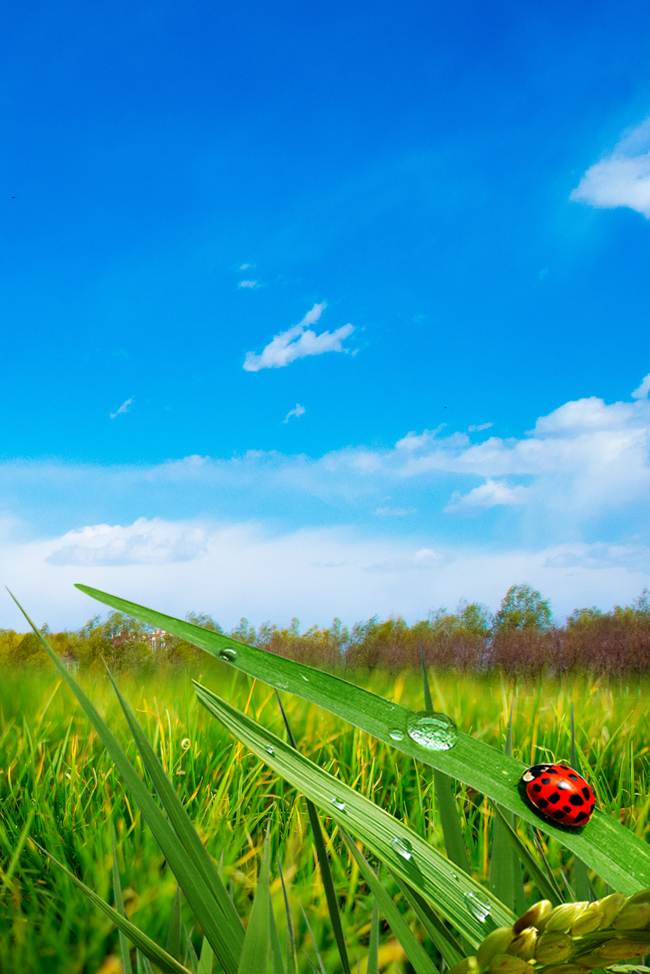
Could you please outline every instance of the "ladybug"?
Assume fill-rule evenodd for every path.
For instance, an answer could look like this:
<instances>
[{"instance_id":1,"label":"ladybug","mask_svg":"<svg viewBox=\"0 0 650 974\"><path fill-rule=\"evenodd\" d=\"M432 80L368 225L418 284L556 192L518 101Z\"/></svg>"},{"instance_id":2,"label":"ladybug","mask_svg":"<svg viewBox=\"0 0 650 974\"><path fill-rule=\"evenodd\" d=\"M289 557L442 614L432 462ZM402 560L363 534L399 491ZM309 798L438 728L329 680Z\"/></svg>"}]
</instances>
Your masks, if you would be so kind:
<instances>
[{"instance_id":1,"label":"ladybug","mask_svg":"<svg viewBox=\"0 0 650 974\"><path fill-rule=\"evenodd\" d=\"M590 818L594 810L596 802L595 793L587 781L566 763L535 765L526 770L521 779L527 797L535 809L558 824L571 827L584 825Z\"/></svg>"}]
</instances>

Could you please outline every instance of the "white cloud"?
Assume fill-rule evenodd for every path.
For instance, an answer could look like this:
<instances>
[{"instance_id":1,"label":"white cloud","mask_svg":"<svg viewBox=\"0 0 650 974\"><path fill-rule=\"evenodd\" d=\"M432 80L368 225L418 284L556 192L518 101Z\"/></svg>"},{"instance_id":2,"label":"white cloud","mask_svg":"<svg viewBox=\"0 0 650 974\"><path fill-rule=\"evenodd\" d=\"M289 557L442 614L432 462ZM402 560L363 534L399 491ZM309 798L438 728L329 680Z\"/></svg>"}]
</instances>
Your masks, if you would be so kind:
<instances>
[{"instance_id":1,"label":"white cloud","mask_svg":"<svg viewBox=\"0 0 650 974\"><path fill-rule=\"evenodd\" d=\"M473 489L466 495L454 493L450 502L444 509L448 512L455 512L470 508L488 508L496 506L508 506L528 503L529 490L521 485L510 488L505 483L488 479L485 484Z\"/></svg>"},{"instance_id":2,"label":"white cloud","mask_svg":"<svg viewBox=\"0 0 650 974\"><path fill-rule=\"evenodd\" d=\"M295 408L291 409L287 414L283 422L286 424L292 416L299 417L305 413L305 407L301 406L300 404L296 404Z\"/></svg>"},{"instance_id":3,"label":"white cloud","mask_svg":"<svg viewBox=\"0 0 650 974\"><path fill-rule=\"evenodd\" d=\"M244 264L240 265L239 269L243 271L255 266L255 265L248 263L242 263Z\"/></svg>"},{"instance_id":4,"label":"white cloud","mask_svg":"<svg viewBox=\"0 0 650 974\"><path fill-rule=\"evenodd\" d=\"M469 425L467 432L477 432L485 430L493 426L493 422L488 422L483 424L477 425Z\"/></svg>"},{"instance_id":5,"label":"white cloud","mask_svg":"<svg viewBox=\"0 0 650 974\"><path fill-rule=\"evenodd\" d=\"M238 283L237 287L241 289L257 289L261 286L257 280L243 280Z\"/></svg>"},{"instance_id":6,"label":"white cloud","mask_svg":"<svg viewBox=\"0 0 650 974\"><path fill-rule=\"evenodd\" d=\"M629 207L650 219L650 117L633 130L617 144L610 154L588 169L578 185L570 195L570 199L590 204L595 207L604 208Z\"/></svg>"},{"instance_id":7,"label":"white cloud","mask_svg":"<svg viewBox=\"0 0 650 974\"><path fill-rule=\"evenodd\" d=\"M300 323L274 337L259 355L251 351L245 354L244 370L255 372L265 368L282 367L297 359L332 351L342 352L347 350L342 346L341 342L355 330L351 323L341 327L332 332L326 331L318 335L307 326L317 323L326 305L325 301L312 307Z\"/></svg>"},{"instance_id":8,"label":"white cloud","mask_svg":"<svg viewBox=\"0 0 650 974\"><path fill-rule=\"evenodd\" d=\"M119 407L115 413L109 413L111 419L115 419L119 414L127 413L129 406L133 404L133 399L129 398Z\"/></svg>"},{"instance_id":9,"label":"white cloud","mask_svg":"<svg viewBox=\"0 0 650 974\"><path fill-rule=\"evenodd\" d=\"M642 381L638 388L633 391L631 395L635 399L647 399L650 393L650 375L649 373Z\"/></svg>"},{"instance_id":10,"label":"white cloud","mask_svg":"<svg viewBox=\"0 0 650 974\"><path fill-rule=\"evenodd\" d=\"M206 533L202 528L188 528L177 525L167 525L157 519L150 521L142 517L129 527L98 525L69 532L60 539L61 546L52 551L45 559L47 563L60 566L72 565L86 567L138 565L162 565L192 560L204 554Z\"/></svg>"},{"instance_id":11,"label":"white cloud","mask_svg":"<svg viewBox=\"0 0 650 974\"><path fill-rule=\"evenodd\" d=\"M375 515L382 516L389 516L387 517L395 516L400 517L415 513L415 509L409 509L397 507L381 507L376 509Z\"/></svg>"}]
</instances>

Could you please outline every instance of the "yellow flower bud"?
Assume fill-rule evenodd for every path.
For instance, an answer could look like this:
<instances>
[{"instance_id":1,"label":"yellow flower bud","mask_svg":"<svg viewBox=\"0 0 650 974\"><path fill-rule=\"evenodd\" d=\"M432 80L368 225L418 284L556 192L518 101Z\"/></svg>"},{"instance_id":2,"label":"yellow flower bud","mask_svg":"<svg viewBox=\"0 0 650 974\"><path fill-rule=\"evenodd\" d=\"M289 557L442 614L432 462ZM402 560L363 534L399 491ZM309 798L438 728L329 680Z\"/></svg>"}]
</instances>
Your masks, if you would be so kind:
<instances>
[{"instance_id":1,"label":"yellow flower bud","mask_svg":"<svg viewBox=\"0 0 650 974\"><path fill-rule=\"evenodd\" d=\"M582 914L589 904L586 900L577 902L561 904L553 909L547 920L545 927L545 932L567 932L580 915Z\"/></svg>"},{"instance_id":2,"label":"yellow flower bud","mask_svg":"<svg viewBox=\"0 0 650 974\"><path fill-rule=\"evenodd\" d=\"M639 941L624 939L611 939L599 947L596 952L607 964L644 955L650 951L650 939L646 941Z\"/></svg>"},{"instance_id":3,"label":"yellow flower bud","mask_svg":"<svg viewBox=\"0 0 650 974\"><path fill-rule=\"evenodd\" d=\"M590 971L596 968L603 967L604 963L603 959L596 951L580 957L580 965L586 968Z\"/></svg>"},{"instance_id":4,"label":"yellow flower bud","mask_svg":"<svg viewBox=\"0 0 650 974\"><path fill-rule=\"evenodd\" d=\"M607 929L611 927L614 919L625 902L625 894L618 892L609 895L598 901L603 909L603 919L601 923L600 929Z\"/></svg>"},{"instance_id":5,"label":"yellow flower bud","mask_svg":"<svg viewBox=\"0 0 650 974\"><path fill-rule=\"evenodd\" d=\"M623 930L632 930L645 928L650 922L650 903L638 902L632 903L628 900L618 913L613 922L613 928Z\"/></svg>"},{"instance_id":6,"label":"yellow flower bud","mask_svg":"<svg viewBox=\"0 0 650 974\"><path fill-rule=\"evenodd\" d=\"M551 902L547 900L541 900L536 903L527 910L514 924L514 931L517 936L520 932L529 927L534 927L541 931L544 927L547 920L553 909Z\"/></svg>"},{"instance_id":7,"label":"yellow flower bud","mask_svg":"<svg viewBox=\"0 0 650 974\"><path fill-rule=\"evenodd\" d=\"M475 974L479 971L477 959L474 955L463 959L449 969L448 974Z\"/></svg>"},{"instance_id":8,"label":"yellow flower bud","mask_svg":"<svg viewBox=\"0 0 650 974\"><path fill-rule=\"evenodd\" d=\"M489 974L531 974L532 969L531 966L519 958L503 953L495 955L492 959L488 970Z\"/></svg>"},{"instance_id":9,"label":"yellow flower bud","mask_svg":"<svg viewBox=\"0 0 650 974\"><path fill-rule=\"evenodd\" d=\"M522 959L528 961L534 958L538 933L536 927L528 927L521 932L512 942L505 952Z\"/></svg>"},{"instance_id":10,"label":"yellow flower bud","mask_svg":"<svg viewBox=\"0 0 650 974\"><path fill-rule=\"evenodd\" d=\"M650 888L647 888L636 893L630 896L627 900L627 904L640 903L650 903Z\"/></svg>"},{"instance_id":11,"label":"yellow flower bud","mask_svg":"<svg viewBox=\"0 0 650 974\"><path fill-rule=\"evenodd\" d=\"M572 936L581 936L600 929L604 915L604 911L599 901L590 904L580 915L570 928L570 932Z\"/></svg>"},{"instance_id":12,"label":"yellow flower bud","mask_svg":"<svg viewBox=\"0 0 650 974\"><path fill-rule=\"evenodd\" d=\"M502 927L496 929L489 934L481 944L478 949L476 954L478 965L480 970L486 970L495 955L505 953L507 949L514 939L513 927Z\"/></svg>"},{"instance_id":13,"label":"yellow flower bud","mask_svg":"<svg viewBox=\"0 0 650 974\"><path fill-rule=\"evenodd\" d=\"M560 932L545 932L537 939L536 956L537 962L544 965L549 964L560 964L569 960L573 953L574 949L574 945L570 936Z\"/></svg>"}]
</instances>

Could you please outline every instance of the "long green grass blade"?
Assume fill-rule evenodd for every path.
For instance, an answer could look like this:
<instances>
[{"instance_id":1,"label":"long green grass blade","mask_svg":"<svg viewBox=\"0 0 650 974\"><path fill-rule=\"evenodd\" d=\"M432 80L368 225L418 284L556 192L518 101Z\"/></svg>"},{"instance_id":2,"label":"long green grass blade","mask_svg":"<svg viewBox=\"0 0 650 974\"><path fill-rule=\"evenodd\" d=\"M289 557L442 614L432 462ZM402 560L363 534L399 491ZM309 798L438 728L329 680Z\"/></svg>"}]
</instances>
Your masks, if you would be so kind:
<instances>
[{"instance_id":1,"label":"long green grass blade","mask_svg":"<svg viewBox=\"0 0 650 974\"><path fill-rule=\"evenodd\" d=\"M195 688L199 699L233 734L272 768L335 820L362 841L394 873L419 890L424 898L446 919L454 925L473 947L477 946L494 926L507 926L514 922L514 915L486 890L464 873L456 874L452 864L423 838L367 799L320 768L298 751L209 690L195 681Z\"/></svg>"},{"instance_id":2,"label":"long green grass blade","mask_svg":"<svg viewBox=\"0 0 650 974\"><path fill-rule=\"evenodd\" d=\"M230 931L223 924L222 915L200 873L194 868L188 853L171 826L166 816L155 801L119 743L81 687L60 660L16 600L14 599L65 681L73 692L111 757L120 775L131 791L144 817L179 883L194 914L211 943L227 974L236 974L238 963L237 946L229 936Z\"/></svg>"},{"instance_id":3,"label":"long green grass blade","mask_svg":"<svg viewBox=\"0 0 650 974\"><path fill-rule=\"evenodd\" d=\"M269 907L270 923L270 941L272 964L273 974L285 974L285 970L281 946L273 907L272 898L270 897Z\"/></svg>"},{"instance_id":4,"label":"long green grass blade","mask_svg":"<svg viewBox=\"0 0 650 974\"><path fill-rule=\"evenodd\" d=\"M574 881L576 897L578 901L587 901L591 899L590 888L587 866L577 855L574 855ZM577 754L575 740L574 713L573 703L571 703L571 766L581 773L581 769L578 766Z\"/></svg>"},{"instance_id":5,"label":"long green grass blade","mask_svg":"<svg viewBox=\"0 0 650 974\"><path fill-rule=\"evenodd\" d=\"M254 900L242 950L238 974L267 974L268 966L271 929L270 912L271 907L270 892L270 834L268 828L264 842L262 857Z\"/></svg>"},{"instance_id":6,"label":"long green grass blade","mask_svg":"<svg viewBox=\"0 0 650 974\"><path fill-rule=\"evenodd\" d=\"M453 966L465 957L465 953L443 922L438 918L429 905L414 888L410 886L396 876L392 876L405 899L411 907L449 968Z\"/></svg>"},{"instance_id":7,"label":"long green grass blade","mask_svg":"<svg viewBox=\"0 0 650 974\"><path fill-rule=\"evenodd\" d=\"M202 943L201 951L197 968L197 974L212 974L214 957L214 953L208 939L204 936Z\"/></svg>"},{"instance_id":8,"label":"long green grass blade","mask_svg":"<svg viewBox=\"0 0 650 974\"><path fill-rule=\"evenodd\" d=\"M136 950L136 956L137 974L153 974L153 969L148 959L138 950Z\"/></svg>"},{"instance_id":9,"label":"long green grass blade","mask_svg":"<svg viewBox=\"0 0 650 974\"><path fill-rule=\"evenodd\" d=\"M455 746L445 751L435 751L423 748L406 733L411 711L332 675L244 644L222 634L213 632L84 585L77 585L80 590L101 602L180 637L270 685L294 693L339 716L390 745L472 787L533 826L546 832L579 857L607 883L628 895L650 886L650 846L614 819L596 810L587 826L576 831L561 830L549 820L536 815L520 797L518 783L525 766L520 762L501 753L487 744L459 732ZM405 736L398 741L390 734L395 728Z\"/></svg>"},{"instance_id":10,"label":"long green grass blade","mask_svg":"<svg viewBox=\"0 0 650 974\"><path fill-rule=\"evenodd\" d=\"M286 917L286 974L297 974L298 968L294 927L284 878L279 858L278 856L277 862L283 893Z\"/></svg>"},{"instance_id":11,"label":"long green grass blade","mask_svg":"<svg viewBox=\"0 0 650 974\"><path fill-rule=\"evenodd\" d=\"M0 886L0 897L6 889L10 886L13 875L16 869L23 849L29 835L35 814L35 808L32 808L24 825L6 871L0 870L2 877L2 882Z\"/></svg>"},{"instance_id":12,"label":"long green grass blade","mask_svg":"<svg viewBox=\"0 0 650 974\"><path fill-rule=\"evenodd\" d=\"M376 896L373 896L371 915L371 922L367 961L366 974L379 974L379 910Z\"/></svg>"},{"instance_id":13,"label":"long green grass blade","mask_svg":"<svg viewBox=\"0 0 650 974\"><path fill-rule=\"evenodd\" d=\"M166 948L167 952L176 959L180 961L181 949L181 933L182 929L181 906L181 895L180 886L177 887L173 903L167 939Z\"/></svg>"},{"instance_id":14,"label":"long green grass blade","mask_svg":"<svg viewBox=\"0 0 650 974\"><path fill-rule=\"evenodd\" d=\"M146 735L109 670L108 675L144 764L171 824L183 847L192 867L203 879L210 892L213 903L222 915L220 919L229 938L235 946L236 955L240 953L244 938L244 928L213 861L202 842L190 817L164 770Z\"/></svg>"},{"instance_id":15,"label":"long green grass blade","mask_svg":"<svg viewBox=\"0 0 650 974\"><path fill-rule=\"evenodd\" d=\"M379 908L418 974L438 974L437 969L411 930L404 918L364 857L358 849L352 838L343 827L339 825L340 832L377 902Z\"/></svg>"},{"instance_id":16,"label":"long green grass blade","mask_svg":"<svg viewBox=\"0 0 650 974\"><path fill-rule=\"evenodd\" d=\"M123 903L122 892L118 868L116 843L115 838L115 832L113 831L112 839L113 851L113 888L115 908L120 915L126 916ZM132 974L132 968L128 940L123 932L119 930L119 939L122 958L123 974Z\"/></svg>"},{"instance_id":17,"label":"long green grass blade","mask_svg":"<svg viewBox=\"0 0 650 974\"><path fill-rule=\"evenodd\" d=\"M130 921L107 903L46 850L37 843L33 843L71 880L81 889L94 905L98 907L131 942L146 957L150 960L166 974L191 974L191 972L152 940Z\"/></svg>"},{"instance_id":18,"label":"long green grass blade","mask_svg":"<svg viewBox=\"0 0 650 974\"><path fill-rule=\"evenodd\" d=\"M350 966L335 887L323 835L321 823L315 805L307 797L306 802L316 851L318 860L330 918L341 963L344 974L350 974ZM291 746L297 749L297 745L279 694L276 689L276 694Z\"/></svg>"},{"instance_id":19,"label":"long green grass blade","mask_svg":"<svg viewBox=\"0 0 650 974\"><path fill-rule=\"evenodd\" d=\"M532 855L517 833L514 827L498 806L494 805L496 819L500 822L503 834L507 838L528 871L531 879L543 899L548 899L555 907L564 902L564 898L552 874L548 875Z\"/></svg>"},{"instance_id":20,"label":"long green grass blade","mask_svg":"<svg viewBox=\"0 0 650 974\"><path fill-rule=\"evenodd\" d=\"M518 915L522 915L526 908L520 862L506 827L506 822L512 830L516 830L515 817L512 812L506 811L495 817L491 852L490 889L497 897ZM504 750L504 755L512 756L512 731L513 709L511 703Z\"/></svg>"}]
</instances>

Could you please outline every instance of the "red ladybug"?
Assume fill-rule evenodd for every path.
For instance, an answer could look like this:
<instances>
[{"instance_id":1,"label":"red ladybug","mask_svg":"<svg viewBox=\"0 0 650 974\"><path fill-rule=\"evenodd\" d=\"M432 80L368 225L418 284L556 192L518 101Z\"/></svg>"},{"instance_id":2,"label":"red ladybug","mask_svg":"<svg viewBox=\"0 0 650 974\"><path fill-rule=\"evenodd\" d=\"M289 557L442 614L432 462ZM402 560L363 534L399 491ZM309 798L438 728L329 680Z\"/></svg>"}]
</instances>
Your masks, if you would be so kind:
<instances>
[{"instance_id":1,"label":"red ladybug","mask_svg":"<svg viewBox=\"0 0 650 974\"><path fill-rule=\"evenodd\" d=\"M528 799L541 814L564 826L577 826L584 825L592 815L596 801L593 789L584 778L566 764L540 764L529 768L523 775L521 780L524 786Z\"/></svg>"}]
</instances>

